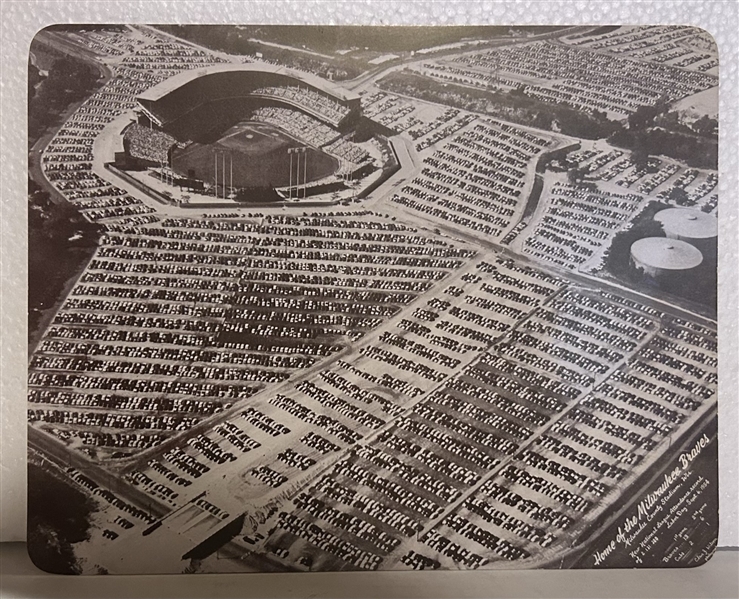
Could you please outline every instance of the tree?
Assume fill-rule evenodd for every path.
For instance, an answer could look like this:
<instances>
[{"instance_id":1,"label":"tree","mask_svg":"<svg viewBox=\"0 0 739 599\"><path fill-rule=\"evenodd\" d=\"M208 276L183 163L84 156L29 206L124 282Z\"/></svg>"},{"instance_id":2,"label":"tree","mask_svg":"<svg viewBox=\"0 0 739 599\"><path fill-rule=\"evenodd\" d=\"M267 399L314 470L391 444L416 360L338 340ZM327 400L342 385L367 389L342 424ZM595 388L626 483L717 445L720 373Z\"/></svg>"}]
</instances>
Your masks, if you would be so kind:
<instances>
[{"instance_id":1,"label":"tree","mask_svg":"<svg viewBox=\"0 0 739 599\"><path fill-rule=\"evenodd\" d=\"M632 150L632 161L646 168L649 155L663 155L683 160L691 167L716 169L717 163L718 145L716 139L710 139L692 134L687 135L656 128L647 130L635 131L631 130L615 132L608 140L612 145Z\"/></svg>"},{"instance_id":2,"label":"tree","mask_svg":"<svg viewBox=\"0 0 739 599\"><path fill-rule=\"evenodd\" d=\"M649 154L645 145L639 144L634 149L632 152L631 159L636 168L642 170L642 169L646 170L648 164L649 158Z\"/></svg>"},{"instance_id":3,"label":"tree","mask_svg":"<svg viewBox=\"0 0 739 599\"><path fill-rule=\"evenodd\" d=\"M96 510L92 500L77 489L63 482L37 465L30 463L28 470L28 550L33 563L44 571L60 574L81 574L81 566L74 552L73 544L89 539L90 516Z\"/></svg>"},{"instance_id":4,"label":"tree","mask_svg":"<svg viewBox=\"0 0 739 599\"><path fill-rule=\"evenodd\" d=\"M553 119L553 115L547 113L543 111L538 111L532 123L533 127L545 130L551 130Z\"/></svg>"},{"instance_id":5,"label":"tree","mask_svg":"<svg viewBox=\"0 0 739 599\"><path fill-rule=\"evenodd\" d=\"M643 105L638 107L637 110L628 117L629 128L635 130L648 128L649 126L653 125L654 119L660 114L666 111L668 105L661 99L653 105Z\"/></svg>"},{"instance_id":6,"label":"tree","mask_svg":"<svg viewBox=\"0 0 739 599\"><path fill-rule=\"evenodd\" d=\"M584 177L585 170L580 168L573 168L568 171L567 175L568 183L571 185L575 185L581 182Z\"/></svg>"},{"instance_id":7,"label":"tree","mask_svg":"<svg viewBox=\"0 0 739 599\"><path fill-rule=\"evenodd\" d=\"M526 95L525 93L526 87L525 85L521 84L520 84L515 88L511 90L510 89L509 95L512 97L522 97Z\"/></svg>"},{"instance_id":8,"label":"tree","mask_svg":"<svg viewBox=\"0 0 739 599\"><path fill-rule=\"evenodd\" d=\"M674 201L679 205L684 205L688 202L689 198L688 193L683 188L679 187L673 187L669 194L669 198Z\"/></svg>"},{"instance_id":9,"label":"tree","mask_svg":"<svg viewBox=\"0 0 739 599\"><path fill-rule=\"evenodd\" d=\"M699 135L707 137L712 137L717 135L718 131L718 123L715 119L709 118L706 114L692 124L692 129Z\"/></svg>"}]
</instances>

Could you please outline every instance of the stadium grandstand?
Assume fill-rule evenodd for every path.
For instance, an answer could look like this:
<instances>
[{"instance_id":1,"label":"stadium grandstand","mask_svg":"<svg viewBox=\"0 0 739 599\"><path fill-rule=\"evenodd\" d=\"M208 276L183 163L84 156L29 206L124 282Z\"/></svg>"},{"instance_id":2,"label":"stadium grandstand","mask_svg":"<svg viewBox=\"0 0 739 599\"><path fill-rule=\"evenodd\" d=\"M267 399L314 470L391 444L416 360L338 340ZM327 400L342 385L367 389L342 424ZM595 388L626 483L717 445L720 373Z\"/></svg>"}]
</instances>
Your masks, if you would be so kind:
<instances>
[{"instance_id":1,"label":"stadium grandstand","mask_svg":"<svg viewBox=\"0 0 739 599\"><path fill-rule=\"evenodd\" d=\"M249 63L240 65L217 65L194 71L184 72L161 83L139 95L137 101L142 119L164 130L203 105L236 99L261 98L293 107L334 127L344 127L357 120L360 112L360 96L343 89L315 76L268 64Z\"/></svg>"},{"instance_id":2,"label":"stadium grandstand","mask_svg":"<svg viewBox=\"0 0 739 599\"><path fill-rule=\"evenodd\" d=\"M124 130L123 142L125 153L145 166L157 166L169 162L171 149L177 144L177 140L171 136L163 132L145 127L137 123L133 123Z\"/></svg>"}]
</instances>

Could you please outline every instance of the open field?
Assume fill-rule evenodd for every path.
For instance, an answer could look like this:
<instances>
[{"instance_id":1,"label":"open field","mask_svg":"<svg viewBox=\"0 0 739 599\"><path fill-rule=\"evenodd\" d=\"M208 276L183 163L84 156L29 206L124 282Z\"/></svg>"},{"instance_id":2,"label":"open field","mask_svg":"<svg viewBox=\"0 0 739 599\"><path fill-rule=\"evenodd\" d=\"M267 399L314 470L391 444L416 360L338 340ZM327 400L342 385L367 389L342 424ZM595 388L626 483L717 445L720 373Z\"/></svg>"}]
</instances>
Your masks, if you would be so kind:
<instances>
[{"instance_id":1,"label":"open field","mask_svg":"<svg viewBox=\"0 0 739 599\"><path fill-rule=\"evenodd\" d=\"M184 176L192 176L203 181L214 182L216 177L214 170L217 154L219 168L218 179L222 180L224 157L226 162L225 180L236 187L261 186L281 187L289 185L291 179L294 185L297 178L297 155L290 156L287 150L305 146L276 127L268 124L247 122L238 124L225 131L221 138L213 144L205 145L194 142L181 151L175 151L173 155L173 170ZM300 178L306 177L308 181L319 180L333 173L338 167L338 161L317 149L308 146L307 157L301 153ZM291 178L291 156L293 165Z\"/></svg>"}]
</instances>

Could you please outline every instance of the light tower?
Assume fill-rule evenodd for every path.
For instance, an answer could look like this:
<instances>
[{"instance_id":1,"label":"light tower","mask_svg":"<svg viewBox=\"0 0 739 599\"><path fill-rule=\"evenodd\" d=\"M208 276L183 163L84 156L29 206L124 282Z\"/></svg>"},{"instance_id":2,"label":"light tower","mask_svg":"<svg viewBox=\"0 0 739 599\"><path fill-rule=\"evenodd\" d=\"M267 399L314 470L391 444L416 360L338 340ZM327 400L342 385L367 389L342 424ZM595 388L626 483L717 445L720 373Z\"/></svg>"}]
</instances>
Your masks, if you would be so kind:
<instances>
[{"instance_id":1,"label":"light tower","mask_svg":"<svg viewBox=\"0 0 739 599\"><path fill-rule=\"evenodd\" d=\"M303 198L306 198L307 180L307 146L301 146L303 147L288 148L287 152L290 157L289 199L292 199L292 195L293 185L292 181L293 169L293 154L296 154L296 178L295 187L296 199L300 199L300 184L301 168L300 159L301 153L304 157L303 166Z\"/></svg>"},{"instance_id":2,"label":"light tower","mask_svg":"<svg viewBox=\"0 0 739 599\"><path fill-rule=\"evenodd\" d=\"M233 160L232 153L220 152L220 158L222 163L220 166L221 176L222 196L225 200L233 194ZM215 151L214 154L214 196L217 200L219 197L218 187L219 167L219 152ZM229 164L229 182L227 185L227 157Z\"/></svg>"},{"instance_id":3,"label":"light tower","mask_svg":"<svg viewBox=\"0 0 739 599\"><path fill-rule=\"evenodd\" d=\"M226 199L226 193L227 189L226 180L226 156L225 152L221 152L222 164L222 179L223 195L223 199Z\"/></svg>"},{"instance_id":4,"label":"light tower","mask_svg":"<svg viewBox=\"0 0 739 599\"><path fill-rule=\"evenodd\" d=\"M307 150L307 146L303 146L300 150L300 152L304 157L304 165L303 188L303 198L305 199L307 192L307 159L308 155Z\"/></svg>"}]
</instances>

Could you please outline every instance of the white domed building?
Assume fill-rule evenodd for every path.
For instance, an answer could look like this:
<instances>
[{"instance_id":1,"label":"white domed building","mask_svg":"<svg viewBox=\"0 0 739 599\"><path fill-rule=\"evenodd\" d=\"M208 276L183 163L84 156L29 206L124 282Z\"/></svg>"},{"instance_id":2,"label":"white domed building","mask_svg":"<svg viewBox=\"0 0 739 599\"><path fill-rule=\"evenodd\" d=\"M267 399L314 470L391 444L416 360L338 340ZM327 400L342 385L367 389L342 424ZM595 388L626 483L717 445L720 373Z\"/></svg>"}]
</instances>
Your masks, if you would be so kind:
<instances>
[{"instance_id":1,"label":"white domed building","mask_svg":"<svg viewBox=\"0 0 739 599\"><path fill-rule=\"evenodd\" d=\"M693 272L703 261L703 255L697 248L685 241L663 237L646 237L638 240L632 244L630 254L631 263L633 268L642 272L646 282L653 281L662 286L666 283L674 283L687 274Z\"/></svg>"},{"instance_id":2,"label":"white domed building","mask_svg":"<svg viewBox=\"0 0 739 599\"><path fill-rule=\"evenodd\" d=\"M659 211L653 219L661 224L667 238L685 242L699 249L705 261L714 261L717 250L718 225L716 217L695 209L685 208L671 208Z\"/></svg>"}]
</instances>

